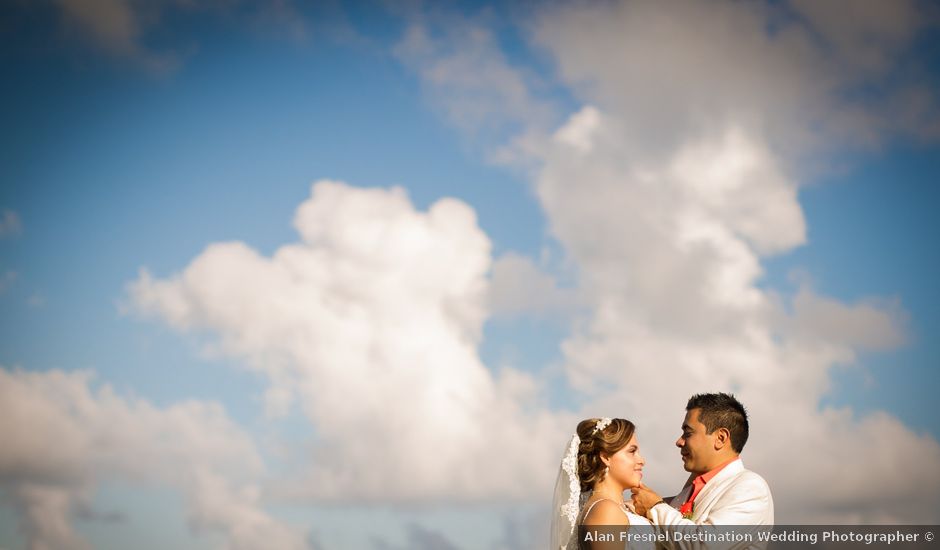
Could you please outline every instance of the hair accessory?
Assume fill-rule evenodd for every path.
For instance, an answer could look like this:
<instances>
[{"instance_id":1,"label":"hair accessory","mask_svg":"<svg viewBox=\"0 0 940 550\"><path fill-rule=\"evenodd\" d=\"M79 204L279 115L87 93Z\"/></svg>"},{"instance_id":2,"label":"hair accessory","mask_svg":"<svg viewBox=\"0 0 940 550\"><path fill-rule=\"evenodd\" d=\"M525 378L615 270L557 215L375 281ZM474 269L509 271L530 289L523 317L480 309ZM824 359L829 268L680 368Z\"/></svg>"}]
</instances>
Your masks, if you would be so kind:
<instances>
[{"instance_id":1,"label":"hair accessory","mask_svg":"<svg viewBox=\"0 0 940 550\"><path fill-rule=\"evenodd\" d=\"M602 431L612 423L612 419L608 417L605 417L598 420L592 433L595 434Z\"/></svg>"}]
</instances>

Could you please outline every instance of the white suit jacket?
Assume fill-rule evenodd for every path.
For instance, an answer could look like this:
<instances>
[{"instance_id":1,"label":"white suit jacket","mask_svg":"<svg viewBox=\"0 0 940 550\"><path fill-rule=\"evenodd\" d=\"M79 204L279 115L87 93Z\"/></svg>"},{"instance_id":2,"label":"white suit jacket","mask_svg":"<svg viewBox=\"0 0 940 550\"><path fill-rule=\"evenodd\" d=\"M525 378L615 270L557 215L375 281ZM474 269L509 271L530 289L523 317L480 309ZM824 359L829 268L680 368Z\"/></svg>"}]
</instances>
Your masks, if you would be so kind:
<instances>
[{"instance_id":1,"label":"white suit jacket","mask_svg":"<svg viewBox=\"0 0 940 550\"><path fill-rule=\"evenodd\" d=\"M743 464L739 458L727 465L713 478L707 482L695 499L691 519L685 519L677 509L686 501L692 489L691 484L686 487L667 504L659 504L649 511L649 516L653 524L665 526L773 525L774 521L773 501L768 484L761 476L744 468ZM745 544L742 548L750 546Z\"/></svg>"}]
</instances>

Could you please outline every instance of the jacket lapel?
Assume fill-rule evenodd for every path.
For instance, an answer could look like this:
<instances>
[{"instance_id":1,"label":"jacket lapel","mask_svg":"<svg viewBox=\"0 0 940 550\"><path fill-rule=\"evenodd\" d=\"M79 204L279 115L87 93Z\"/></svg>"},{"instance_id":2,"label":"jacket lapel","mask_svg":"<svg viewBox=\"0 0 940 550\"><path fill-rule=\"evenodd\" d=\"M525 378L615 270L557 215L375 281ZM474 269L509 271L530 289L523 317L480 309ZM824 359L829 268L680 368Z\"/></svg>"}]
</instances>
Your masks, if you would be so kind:
<instances>
[{"instance_id":1,"label":"jacket lapel","mask_svg":"<svg viewBox=\"0 0 940 550\"><path fill-rule=\"evenodd\" d=\"M713 501L716 497L718 491L740 473L744 471L744 467L741 460L737 459L722 469L715 477L708 481L696 497L693 507L693 513L696 518L700 517L705 511L711 507Z\"/></svg>"}]
</instances>

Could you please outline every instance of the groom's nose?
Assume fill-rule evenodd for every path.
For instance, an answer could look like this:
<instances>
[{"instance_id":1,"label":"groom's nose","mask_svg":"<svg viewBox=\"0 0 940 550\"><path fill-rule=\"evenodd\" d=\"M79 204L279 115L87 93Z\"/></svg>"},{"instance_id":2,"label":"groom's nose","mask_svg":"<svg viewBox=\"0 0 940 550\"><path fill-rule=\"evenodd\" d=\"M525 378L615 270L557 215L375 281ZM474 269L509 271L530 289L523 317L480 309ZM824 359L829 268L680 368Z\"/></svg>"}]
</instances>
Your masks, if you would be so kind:
<instances>
[{"instance_id":1,"label":"groom's nose","mask_svg":"<svg viewBox=\"0 0 940 550\"><path fill-rule=\"evenodd\" d=\"M676 441L675 444L677 447L681 448L684 446L685 442L684 438L680 436Z\"/></svg>"}]
</instances>

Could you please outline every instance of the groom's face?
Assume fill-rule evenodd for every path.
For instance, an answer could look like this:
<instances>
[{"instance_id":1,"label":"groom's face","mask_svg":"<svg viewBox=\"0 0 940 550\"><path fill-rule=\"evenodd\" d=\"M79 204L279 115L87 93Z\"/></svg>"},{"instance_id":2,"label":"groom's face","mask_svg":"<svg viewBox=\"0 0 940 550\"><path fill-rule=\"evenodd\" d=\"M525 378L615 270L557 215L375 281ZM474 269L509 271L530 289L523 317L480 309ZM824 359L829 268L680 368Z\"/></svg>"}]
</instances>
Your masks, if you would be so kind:
<instances>
[{"instance_id":1,"label":"groom's face","mask_svg":"<svg viewBox=\"0 0 940 550\"><path fill-rule=\"evenodd\" d=\"M716 457L713 434L709 435L704 424L699 421L700 409L695 408L687 411L682 427L682 434L676 442L677 447L679 447L685 470L692 473L701 474L709 471L712 467Z\"/></svg>"}]
</instances>

